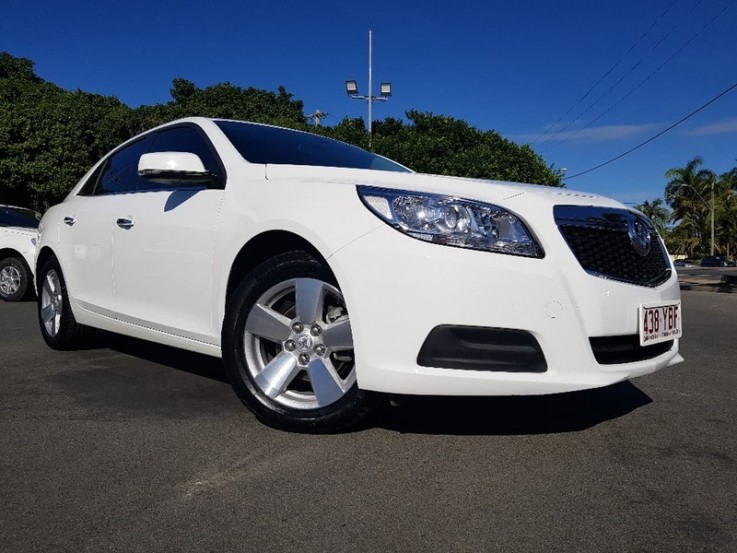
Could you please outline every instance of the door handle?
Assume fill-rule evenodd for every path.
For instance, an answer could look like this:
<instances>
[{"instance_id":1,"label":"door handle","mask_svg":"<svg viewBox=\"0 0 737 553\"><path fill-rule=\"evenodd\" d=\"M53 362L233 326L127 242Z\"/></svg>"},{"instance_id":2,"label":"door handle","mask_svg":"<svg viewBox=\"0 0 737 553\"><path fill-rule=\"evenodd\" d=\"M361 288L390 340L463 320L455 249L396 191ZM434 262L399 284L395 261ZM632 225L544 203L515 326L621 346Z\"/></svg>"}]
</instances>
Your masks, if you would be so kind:
<instances>
[{"instance_id":1,"label":"door handle","mask_svg":"<svg viewBox=\"0 0 737 553\"><path fill-rule=\"evenodd\" d=\"M129 218L118 218L116 221L117 225L121 228L125 229L129 229L133 227L135 223L133 219Z\"/></svg>"},{"instance_id":2,"label":"door handle","mask_svg":"<svg viewBox=\"0 0 737 553\"><path fill-rule=\"evenodd\" d=\"M76 220L76 218L72 216L65 216L63 220L66 225L71 226L75 224Z\"/></svg>"}]
</instances>

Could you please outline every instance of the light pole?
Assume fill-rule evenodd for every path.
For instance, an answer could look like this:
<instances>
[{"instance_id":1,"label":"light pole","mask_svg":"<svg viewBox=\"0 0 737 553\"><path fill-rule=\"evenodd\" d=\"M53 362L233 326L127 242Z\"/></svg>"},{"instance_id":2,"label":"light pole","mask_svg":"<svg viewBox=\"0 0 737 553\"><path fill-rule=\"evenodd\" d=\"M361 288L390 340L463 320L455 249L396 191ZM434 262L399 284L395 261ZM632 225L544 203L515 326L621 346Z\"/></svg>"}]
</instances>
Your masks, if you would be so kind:
<instances>
[{"instance_id":1,"label":"light pole","mask_svg":"<svg viewBox=\"0 0 737 553\"><path fill-rule=\"evenodd\" d=\"M380 84L380 96L373 96L372 81L372 31L369 29L369 43L368 66L368 95L361 95L358 90L357 81L353 80L346 81L346 93L353 99L362 100L366 100L368 104L368 128L370 149L372 147L372 105L374 101L380 101L384 102L388 100L391 95L391 83L384 82Z\"/></svg>"},{"instance_id":2,"label":"light pole","mask_svg":"<svg viewBox=\"0 0 737 553\"><path fill-rule=\"evenodd\" d=\"M711 238L710 255L713 256L714 254L715 242L715 202L714 195L715 179L716 178L712 177L710 186L711 192ZM699 197L706 205L707 202L695 187L687 183L683 183L680 187L688 187L692 189Z\"/></svg>"},{"instance_id":3,"label":"light pole","mask_svg":"<svg viewBox=\"0 0 737 553\"><path fill-rule=\"evenodd\" d=\"M714 255L715 233L715 215L714 190L715 180L714 176L711 180L711 251L710 255L712 256Z\"/></svg>"},{"instance_id":4,"label":"light pole","mask_svg":"<svg viewBox=\"0 0 737 553\"><path fill-rule=\"evenodd\" d=\"M328 117L328 113L317 109L315 112L306 116L307 119L313 122L316 127L319 127L322 120Z\"/></svg>"}]
</instances>

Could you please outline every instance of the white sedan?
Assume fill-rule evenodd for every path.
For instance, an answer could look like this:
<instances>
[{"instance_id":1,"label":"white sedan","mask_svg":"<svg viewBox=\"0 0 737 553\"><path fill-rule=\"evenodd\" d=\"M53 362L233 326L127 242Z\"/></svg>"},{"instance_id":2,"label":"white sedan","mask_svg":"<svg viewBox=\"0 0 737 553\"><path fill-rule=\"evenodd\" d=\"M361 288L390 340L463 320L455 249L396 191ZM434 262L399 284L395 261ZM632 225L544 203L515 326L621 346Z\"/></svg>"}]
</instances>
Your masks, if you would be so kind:
<instances>
[{"instance_id":1,"label":"white sedan","mask_svg":"<svg viewBox=\"0 0 737 553\"><path fill-rule=\"evenodd\" d=\"M37 262L40 328L47 345L61 350L82 344L92 328L99 328L223 358L228 377L239 397L263 422L280 428L311 432L339 431L359 422L382 394L483 395L547 394L604 386L677 364L681 321L679 285L666 249L648 219L614 200L558 188L418 174L388 159L324 137L276 127L234 121L191 118L161 126L127 141L96 164L62 203L51 208L40 223Z\"/></svg>"},{"instance_id":2,"label":"white sedan","mask_svg":"<svg viewBox=\"0 0 737 553\"><path fill-rule=\"evenodd\" d=\"M19 301L33 291L33 272L37 232L37 228L41 215L31 210L15 206L0 205L0 299L7 301Z\"/></svg>"}]
</instances>

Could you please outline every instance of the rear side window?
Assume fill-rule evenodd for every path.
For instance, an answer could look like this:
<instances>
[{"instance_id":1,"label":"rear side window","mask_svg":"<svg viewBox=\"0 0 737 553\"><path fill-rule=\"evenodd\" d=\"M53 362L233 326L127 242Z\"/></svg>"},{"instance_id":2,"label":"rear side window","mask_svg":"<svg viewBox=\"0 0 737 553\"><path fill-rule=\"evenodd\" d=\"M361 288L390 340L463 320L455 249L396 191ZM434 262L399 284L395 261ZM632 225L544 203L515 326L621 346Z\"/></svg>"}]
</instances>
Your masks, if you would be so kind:
<instances>
[{"instance_id":1,"label":"rear side window","mask_svg":"<svg viewBox=\"0 0 737 553\"><path fill-rule=\"evenodd\" d=\"M0 227L12 227L37 228L39 223L40 215L30 210L7 206L0 206Z\"/></svg>"},{"instance_id":2,"label":"rear side window","mask_svg":"<svg viewBox=\"0 0 737 553\"><path fill-rule=\"evenodd\" d=\"M186 152L193 153L199 156L206 170L211 173L222 176L219 163L208 140L198 130L191 126L182 126L163 130L155 133L151 146L148 150L149 153L160 152ZM141 177L138 183L138 190L154 190L162 188L169 188Z\"/></svg>"},{"instance_id":3,"label":"rear side window","mask_svg":"<svg viewBox=\"0 0 737 553\"><path fill-rule=\"evenodd\" d=\"M116 152L105 161L99 172L99 179L94 188L93 195L112 194L130 192L136 189L138 178L138 163L141 156L146 152L149 139L146 137L131 144ZM95 172L90 180L94 179L98 172Z\"/></svg>"}]
</instances>

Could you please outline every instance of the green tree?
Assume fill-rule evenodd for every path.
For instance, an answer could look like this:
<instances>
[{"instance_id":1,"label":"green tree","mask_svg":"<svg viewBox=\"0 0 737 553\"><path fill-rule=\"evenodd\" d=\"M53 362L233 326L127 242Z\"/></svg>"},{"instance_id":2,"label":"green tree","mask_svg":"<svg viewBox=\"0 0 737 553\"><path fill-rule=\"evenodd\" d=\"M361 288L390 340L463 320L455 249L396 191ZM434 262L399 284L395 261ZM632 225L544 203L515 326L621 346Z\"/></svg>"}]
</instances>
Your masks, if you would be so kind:
<instances>
[{"instance_id":1,"label":"green tree","mask_svg":"<svg viewBox=\"0 0 737 553\"><path fill-rule=\"evenodd\" d=\"M0 202L23 205L40 210L60 201L86 172L111 149L136 134L169 121L190 116L238 119L273 124L322 134L365 148L370 144L363 119L345 118L333 127L309 127L306 121L303 103L280 86L276 92L240 87L227 82L201 88L189 80L178 78L172 81L171 102L132 109L113 97L63 89L38 77L31 60L0 52ZM420 172L561 186L561 173L550 166L527 145L520 146L503 138L494 131L482 131L451 117L411 110L406 113L408 122L391 117L375 123L373 145L376 152Z\"/></svg>"},{"instance_id":2,"label":"green tree","mask_svg":"<svg viewBox=\"0 0 737 553\"><path fill-rule=\"evenodd\" d=\"M115 98L80 92L70 92L42 80L33 73L33 61L0 53L0 203L20 204L42 210L63 198L85 172L112 147L131 136L130 109Z\"/></svg>"},{"instance_id":3,"label":"green tree","mask_svg":"<svg viewBox=\"0 0 737 553\"><path fill-rule=\"evenodd\" d=\"M504 138L495 131L482 131L463 121L446 116L411 110L406 113L409 124L393 118L375 122L373 143L375 152L395 160L416 171L423 173L512 181L561 186L561 174L547 165L544 160L527 145L521 146ZM339 125L327 131L330 136L363 147L367 146L368 138L360 121L344 119Z\"/></svg>"},{"instance_id":4,"label":"green tree","mask_svg":"<svg viewBox=\"0 0 737 553\"><path fill-rule=\"evenodd\" d=\"M172 82L171 95L173 100L165 104L142 106L135 111L141 131L145 130L176 119L193 116L233 119L272 124L286 127L307 130L307 123L303 111L303 101L297 100L281 86L274 92L257 89L252 87L242 88L227 82L199 89L193 82L177 77Z\"/></svg>"},{"instance_id":5,"label":"green tree","mask_svg":"<svg viewBox=\"0 0 737 553\"><path fill-rule=\"evenodd\" d=\"M100 158L117 145L138 133L171 120L195 115L241 119L275 124L295 128L306 128L302 102L297 100L282 87L276 92L240 88L227 82L202 89L183 79L175 79L172 84L172 101L166 104L140 107L135 111L113 97L63 89L38 77L31 60L0 52L0 202L31 207L41 211L62 199L76 183Z\"/></svg>"},{"instance_id":6,"label":"green tree","mask_svg":"<svg viewBox=\"0 0 737 553\"><path fill-rule=\"evenodd\" d=\"M715 192L716 218L716 227L715 232L717 242L720 246L719 252L731 258L737 254L737 166L731 170L719 176L717 188Z\"/></svg>"},{"instance_id":7,"label":"green tree","mask_svg":"<svg viewBox=\"0 0 737 553\"><path fill-rule=\"evenodd\" d=\"M679 253L704 255L710 252L712 216L714 221L715 253L729 255L735 250L737 229L737 203L735 197L737 168L721 175L702 167L703 159L697 155L683 167L670 168L665 174L668 181L665 191L665 198L672 210L671 219L675 225L669 246ZM712 192L713 194L713 214L712 211Z\"/></svg>"},{"instance_id":8,"label":"green tree","mask_svg":"<svg viewBox=\"0 0 737 553\"><path fill-rule=\"evenodd\" d=\"M649 218L654 225L659 234L663 237L667 236L668 228L668 223L670 219L670 213L668 209L665 205L663 199L659 198L652 201L645 201L644 203L636 205L635 208L640 211Z\"/></svg>"}]
</instances>

